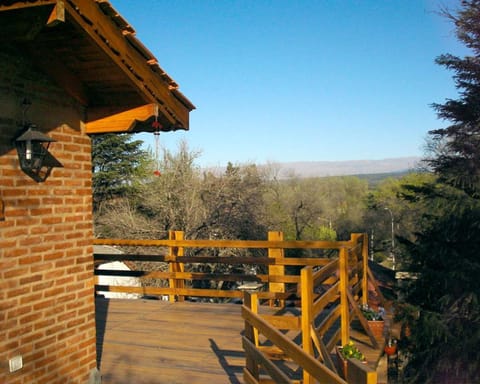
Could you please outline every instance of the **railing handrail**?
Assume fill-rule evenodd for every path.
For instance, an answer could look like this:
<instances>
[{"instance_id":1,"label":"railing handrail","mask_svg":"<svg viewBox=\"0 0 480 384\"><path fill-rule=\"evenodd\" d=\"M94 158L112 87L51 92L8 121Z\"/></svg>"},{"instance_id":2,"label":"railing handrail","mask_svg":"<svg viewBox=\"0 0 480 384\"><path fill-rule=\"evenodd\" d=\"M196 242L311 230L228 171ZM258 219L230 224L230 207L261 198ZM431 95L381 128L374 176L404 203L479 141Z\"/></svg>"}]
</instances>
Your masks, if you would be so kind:
<instances>
[{"instance_id":1,"label":"railing handrail","mask_svg":"<svg viewBox=\"0 0 480 384\"><path fill-rule=\"evenodd\" d=\"M96 238L93 243L95 245L111 245L134 246L156 246L173 247L196 248L235 248L246 249L250 248L263 249L273 248L288 249L325 249L338 250L342 248L350 248L354 242L350 241L316 241L294 240L219 240L213 239L191 240L147 239L104 239Z\"/></svg>"}]
</instances>

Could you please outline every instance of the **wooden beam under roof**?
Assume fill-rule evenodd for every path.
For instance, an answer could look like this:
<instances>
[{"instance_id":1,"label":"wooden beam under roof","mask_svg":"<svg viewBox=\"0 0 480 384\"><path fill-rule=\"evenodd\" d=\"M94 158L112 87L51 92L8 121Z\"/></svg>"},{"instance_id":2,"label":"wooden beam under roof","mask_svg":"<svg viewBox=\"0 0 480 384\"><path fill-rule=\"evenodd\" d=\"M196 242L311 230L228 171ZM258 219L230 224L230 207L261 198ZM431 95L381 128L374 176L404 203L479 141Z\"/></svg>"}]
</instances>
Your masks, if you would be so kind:
<instances>
[{"instance_id":1,"label":"wooden beam under roof","mask_svg":"<svg viewBox=\"0 0 480 384\"><path fill-rule=\"evenodd\" d=\"M86 123L86 134L112 133L120 133L144 131L154 131L150 121L154 116L158 116L158 104L150 103L139 107L114 113L110 110L106 111L105 109L89 110L88 120L90 121ZM144 126L149 123L149 128L136 129L136 126L143 123ZM165 130L160 127L159 130Z\"/></svg>"}]
</instances>

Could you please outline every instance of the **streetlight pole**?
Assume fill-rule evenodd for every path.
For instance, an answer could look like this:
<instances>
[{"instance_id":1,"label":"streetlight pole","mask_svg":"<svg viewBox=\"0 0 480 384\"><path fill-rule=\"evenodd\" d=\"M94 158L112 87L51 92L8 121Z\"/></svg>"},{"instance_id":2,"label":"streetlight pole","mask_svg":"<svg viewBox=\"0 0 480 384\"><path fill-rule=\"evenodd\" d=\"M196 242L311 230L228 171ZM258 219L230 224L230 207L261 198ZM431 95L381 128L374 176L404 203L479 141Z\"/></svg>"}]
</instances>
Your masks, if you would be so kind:
<instances>
[{"instance_id":1,"label":"streetlight pole","mask_svg":"<svg viewBox=\"0 0 480 384\"><path fill-rule=\"evenodd\" d=\"M394 238L394 217L392 212L388 207L384 207L384 209L388 211L390 213L391 219L391 252L393 267L394 272L396 267L395 262L394 245L395 247Z\"/></svg>"}]
</instances>

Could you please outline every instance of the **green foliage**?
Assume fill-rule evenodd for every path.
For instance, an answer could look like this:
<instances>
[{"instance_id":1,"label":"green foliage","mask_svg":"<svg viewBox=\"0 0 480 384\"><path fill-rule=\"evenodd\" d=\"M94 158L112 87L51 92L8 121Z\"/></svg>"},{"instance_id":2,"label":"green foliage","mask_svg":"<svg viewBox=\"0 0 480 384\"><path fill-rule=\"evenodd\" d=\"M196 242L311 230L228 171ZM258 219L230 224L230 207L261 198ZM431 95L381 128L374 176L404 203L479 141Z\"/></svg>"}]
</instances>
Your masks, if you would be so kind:
<instances>
[{"instance_id":1,"label":"green foliage","mask_svg":"<svg viewBox=\"0 0 480 384\"><path fill-rule=\"evenodd\" d=\"M349 343L343 346L340 350L340 352L345 359L354 358L362 361L366 360L364 355L358 348L354 343L353 341L349 341Z\"/></svg>"},{"instance_id":2,"label":"green foliage","mask_svg":"<svg viewBox=\"0 0 480 384\"><path fill-rule=\"evenodd\" d=\"M268 215L269 227L283 231L287 239L298 240L330 240L340 237L349 238L351 232L360 231L363 226L363 217L365 213L365 200L368 190L368 183L356 177L337 177L300 179L293 176L289 179L280 181L275 179L268 182L266 187L265 202Z\"/></svg>"},{"instance_id":3,"label":"green foliage","mask_svg":"<svg viewBox=\"0 0 480 384\"><path fill-rule=\"evenodd\" d=\"M436 62L455 72L454 76L460 95L458 100L448 100L443 104L433 105L440 117L450 121L450 127L431 131L430 156L426 161L434 172L438 182L407 188L406 198L426 208L421 220L422 227L413 241L405 241L409 254L409 269L417 278L411 280L406 295L410 314L413 310L419 315L409 318L412 331L409 347L412 356L407 367L407 379L413 383L480 383L480 358L480 308L479 304L480 284L480 199L480 31L480 0L462 1L462 8L457 15L447 14L455 22L458 38L472 51L473 55L462 59L451 55L441 55Z\"/></svg>"},{"instance_id":4,"label":"green foliage","mask_svg":"<svg viewBox=\"0 0 480 384\"><path fill-rule=\"evenodd\" d=\"M102 203L120 197L131 196L138 192L138 188L142 178L146 175L151 160L147 152L141 149L143 142L139 140L133 140L131 134L105 134L92 136L92 161L93 183L93 192L94 208L98 209Z\"/></svg>"},{"instance_id":5,"label":"green foliage","mask_svg":"<svg viewBox=\"0 0 480 384\"><path fill-rule=\"evenodd\" d=\"M426 184L436 185L436 178L432 173L424 172L407 173L403 178L387 178L378 184L376 188L370 191L367 202L368 208L364 220L367 225L364 230L374 236L370 240L377 261L381 262L391 251L391 217L386 208L391 210L394 220L395 252L397 267L401 269L404 256L404 250L402 245L405 239L411 242L415 240L416 233L420 231L424 224L423 215L432 208L427 206L431 199L422 199L419 191L424 188Z\"/></svg>"},{"instance_id":6,"label":"green foliage","mask_svg":"<svg viewBox=\"0 0 480 384\"><path fill-rule=\"evenodd\" d=\"M430 132L432 141L430 147L433 155L428 159L429 164L440 177L441 181L460 189L474 197L479 198L480 184L480 107L480 31L477 27L480 23L480 2L476 0L462 2L462 8L457 15L446 14L455 23L457 38L471 50L472 55L461 58L448 54L442 55L437 58L437 63L454 72L454 80L461 96L456 100L448 100L443 104L433 104L439 117L451 122L450 126Z\"/></svg>"},{"instance_id":7,"label":"green foliage","mask_svg":"<svg viewBox=\"0 0 480 384\"><path fill-rule=\"evenodd\" d=\"M359 307L362 313L366 320L371 321L379 321L384 320L385 312L384 308L379 308L379 310L376 310L366 304Z\"/></svg>"},{"instance_id":8,"label":"green foliage","mask_svg":"<svg viewBox=\"0 0 480 384\"><path fill-rule=\"evenodd\" d=\"M480 359L480 333L480 308L479 304L480 284L480 263L478 255L480 248L480 239L478 235L480 228L480 207L474 210L448 215L432 223L431 227L420 235L418 242L411 247L411 271L419 274L420 278L410 285L407 300L418 309L420 315L413 326L411 350L413 356L409 367L415 374L411 376L416 380L432 380L432 371L466 380L460 382L479 382L478 363Z\"/></svg>"}]
</instances>

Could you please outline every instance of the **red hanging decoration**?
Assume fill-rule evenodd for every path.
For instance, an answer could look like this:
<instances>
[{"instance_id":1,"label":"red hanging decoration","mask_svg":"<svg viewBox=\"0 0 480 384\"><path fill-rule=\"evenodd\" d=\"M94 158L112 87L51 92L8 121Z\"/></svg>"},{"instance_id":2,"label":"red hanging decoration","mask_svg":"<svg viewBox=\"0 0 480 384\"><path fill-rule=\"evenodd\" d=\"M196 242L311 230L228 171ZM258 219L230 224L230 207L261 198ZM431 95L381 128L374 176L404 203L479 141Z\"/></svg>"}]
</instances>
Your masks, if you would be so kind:
<instances>
[{"instance_id":1,"label":"red hanging decoration","mask_svg":"<svg viewBox=\"0 0 480 384\"><path fill-rule=\"evenodd\" d=\"M156 106L155 111L155 117L153 122L152 123L152 127L154 128L155 146L155 161L157 169L153 172L154 175L158 177L162 175L159 169L159 140L161 125L158 120L158 106Z\"/></svg>"}]
</instances>

